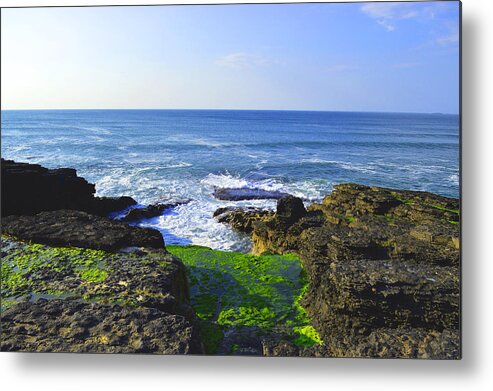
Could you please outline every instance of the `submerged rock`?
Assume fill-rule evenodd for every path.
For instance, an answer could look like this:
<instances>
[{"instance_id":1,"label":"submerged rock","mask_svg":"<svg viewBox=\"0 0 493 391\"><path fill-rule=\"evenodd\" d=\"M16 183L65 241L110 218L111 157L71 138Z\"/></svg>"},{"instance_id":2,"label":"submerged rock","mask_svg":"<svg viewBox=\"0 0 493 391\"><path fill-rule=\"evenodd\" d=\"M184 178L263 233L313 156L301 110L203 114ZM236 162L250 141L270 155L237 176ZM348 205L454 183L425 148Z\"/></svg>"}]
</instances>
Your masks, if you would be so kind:
<instances>
[{"instance_id":1,"label":"submerged rock","mask_svg":"<svg viewBox=\"0 0 493 391\"><path fill-rule=\"evenodd\" d=\"M459 278L459 201L429 193L397 190L351 184L336 185L334 192L325 198L321 204L313 204L303 213L301 200L279 201L277 214L270 219L254 222L252 236L256 254L266 251L280 253L297 252L309 276L310 287L302 302L325 343L314 355L354 357L393 357L460 358L459 321L460 289ZM267 354L290 350L266 348Z\"/></svg>"},{"instance_id":2,"label":"submerged rock","mask_svg":"<svg viewBox=\"0 0 493 391\"><path fill-rule=\"evenodd\" d=\"M2 216L15 215L32 215L44 211L50 211L64 209L79 210L99 215L106 215L112 212L123 209L136 203L131 197L108 198L102 197L94 197L95 185L78 176L75 169L70 168L48 169L37 164L22 163L1 159L1 165L2 199L1 204Z\"/></svg>"},{"instance_id":3,"label":"submerged rock","mask_svg":"<svg viewBox=\"0 0 493 391\"><path fill-rule=\"evenodd\" d=\"M59 210L48 212L42 212L33 216L9 216L2 219L2 232L22 239L54 246L72 246L113 251L132 246L154 248L164 248L164 241L160 232L154 229L128 226L127 224L75 210Z\"/></svg>"},{"instance_id":4,"label":"submerged rock","mask_svg":"<svg viewBox=\"0 0 493 391\"><path fill-rule=\"evenodd\" d=\"M288 196L288 194L283 192L275 191L270 191L261 189L251 188L215 188L213 194L214 197L220 200L237 201L247 200L266 199L274 199L276 200Z\"/></svg>"}]
</instances>

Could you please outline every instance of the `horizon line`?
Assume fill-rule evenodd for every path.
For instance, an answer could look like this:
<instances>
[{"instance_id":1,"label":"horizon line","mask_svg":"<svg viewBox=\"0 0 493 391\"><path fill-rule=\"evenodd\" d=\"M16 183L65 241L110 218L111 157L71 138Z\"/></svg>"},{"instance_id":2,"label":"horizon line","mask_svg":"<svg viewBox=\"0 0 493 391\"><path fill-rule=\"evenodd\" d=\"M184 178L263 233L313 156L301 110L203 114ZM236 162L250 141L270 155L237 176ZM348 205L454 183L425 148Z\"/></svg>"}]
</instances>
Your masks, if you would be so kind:
<instances>
[{"instance_id":1,"label":"horizon line","mask_svg":"<svg viewBox=\"0 0 493 391\"><path fill-rule=\"evenodd\" d=\"M388 111L378 110L374 111L370 110L332 110L310 109L254 109L246 108L248 109L225 108L17 108L3 109L2 107L1 112L6 111L264 111L307 112L358 113L365 113L410 114L446 115L455 115L459 116L462 113L458 112L454 113L450 112L428 112L406 111Z\"/></svg>"}]
</instances>

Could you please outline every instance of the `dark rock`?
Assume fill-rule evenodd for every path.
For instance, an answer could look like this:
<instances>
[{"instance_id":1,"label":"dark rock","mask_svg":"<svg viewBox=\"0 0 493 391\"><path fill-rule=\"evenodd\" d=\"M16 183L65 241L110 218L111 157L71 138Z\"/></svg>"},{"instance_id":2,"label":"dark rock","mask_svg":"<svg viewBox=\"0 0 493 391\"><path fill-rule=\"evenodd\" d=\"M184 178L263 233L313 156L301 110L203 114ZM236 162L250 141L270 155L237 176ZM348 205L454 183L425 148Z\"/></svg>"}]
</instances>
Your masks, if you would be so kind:
<instances>
[{"instance_id":1,"label":"dark rock","mask_svg":"<svg viewBox=\"0 0 493 391\"><path fill-rule=\"evenodd\" d=\"M269 191L260 189L242 188L215 188L213 195L216 198L220 200L237 201L247 200L264 199L273 199L277 200L282 198L288 196L288 194L283 192L275 191Z\"/></svg>"},{"instance_id":2,"label":"dark rock","mask_svg":"<svg viewBox=\"0 0 493 391\"><path fill-rule=\"evenodd\" d=\"M220 208L215 211L213 215L218 222L227 224L238 231L246 233L251 233L253 230L253 222L268 220L274 216L274 212L251 207L249 208L227 207L225 208Z\"/></svg>"},{"instance_id":3,"label":"dark rock","mask_svg":"<svg viewBox=\"0 0 493 391\"><path fill-rule=\"evenodd\" d=\"M132 353L185 354L202 353L201 345L193 325L182 316L164 313L154 308L133 307L123 307L119 305L60 300L40 300L33 302L19 303L2 313L2 332L1 351L50 352Z\"/></svg>"},{"instance_id":4,"label":"dark rock","mask_svg":"<svg viewBox=\"0 0 493 391\"><path fill-rule=\"evenodd\" d=\"M66 168L50 170L36 164L19 163L2 159L1 163L2 191L2 216L13 215L34 214L44 210L88 208L92 201L95 190L95 186L89 183L83 178L77 177L75 170Z\"/></svg>"},{"instance_id":5,"label":"dark rock","mask_svg":"<svg viewBox=\"0 0 493 391\"><path fill-rule=\"evenodd\" d=\"M321 204L313 204L303 213L301 200L291 200L280 208L272 219L253 223L254 252L297 252L308 274L310 287L302 302L325 343L325 350L309 353L333 356L356 357L401 357L460 358L459 321L460 290L459 285L459 201L425 192L405 191L349 184L335 186L334 192L325 198ZM267 354L281 354L292 350L290 347L266 348ZM299 355L310 354L304 350Z\"/></svg>"},{"instance_id":6,"label":"dark rock","mask_svg":"<svg viewBox=\"0 0 493 391\"><path fill-rule=\"evenodd\" d=\"M119 219L119 221L130 222L145 219L151 218L162 215L166 210L174 208L178 206L187 203L185 202L175 202L177 203L157 204L153 204L143 208L138 208L130 209L123 218Z\"/></svg>"},{"instance_id":7,"label":"dark rock","mask_svg":"<svg viewBox=\"0 0 493 391\"><path fill-rule=\"evenodd\" d=\"M3 232L21 239L54 246L72 246L113 251L127 247L133 247L164 248L164 241L160 232L154 229L128 226L127 224L75 210L59 210L50 212L43 212L33 216L9 216L2 219L2 226Z\"/></svg>"},{"instance_id":8,"label":"dark rock","mask_svg":"<svg viewBox=\"0 0 493 391\"><path fill-rule=\"evenodd\" d=\"M50 211L62 209L79 210L99 215L106 215L111 212L123 209L137 202L129 197L112 198L94 197L95 185L88 182L83 178L77 176L76 170L70 168L48 169L36 164L20 163L1 159L1 174L2 216L17 215L32 215L44 211Z\"/></svg>"},{"instance_id":9,"label":"dark rock","mask_svg":"<svg viewBox=\"0 0 493 391\"><path fill-rule=\"evenodd\" d=\"M288 196L282 198L278 200L277 205L276 217L280 219L287 224L292 224L298 221L302 217L306 216L307 212L301 199L293 196Z\"/></svg>"},{"instance_id":10,"label":"dark rock","mask_svg":"<svg viewBox=\"0 0 493 391\"><path fill-rule=\"evenodd\" d=\"M106 216L116 211L120 211L128 208L138 203L132 198L127 196L122 196L120 197L95 197L93 203L93 207L89 210L86 211L100 216Z\"/></svg>"}]
</instances>

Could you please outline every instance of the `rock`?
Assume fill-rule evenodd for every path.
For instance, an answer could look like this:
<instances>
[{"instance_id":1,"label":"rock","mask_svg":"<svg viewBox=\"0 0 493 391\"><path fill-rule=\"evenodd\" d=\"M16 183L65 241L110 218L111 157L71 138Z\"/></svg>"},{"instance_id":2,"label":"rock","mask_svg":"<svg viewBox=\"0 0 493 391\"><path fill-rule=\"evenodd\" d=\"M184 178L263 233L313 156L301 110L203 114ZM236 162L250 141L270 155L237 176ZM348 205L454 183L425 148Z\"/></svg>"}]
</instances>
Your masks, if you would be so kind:
<instances>
[{"instance_id":1,"label":"rock","mask_svg":"<svg viewBox=\"0 0 493 391\"><path fill-rule=\"evenodd\" d=\"M128 226L127 224L75 210L58 210L50 212L42 212L33 216L9 216L2 219L2 226L3 232L21 239L54 246L72 246L112 251L131 246L164 249L164 241L160 232L154 229Z\"/></svg>"},{"instance_id":2,"label":"rock","mask_svg":"<svg viewBox=\"0 0 493 391\"><path fill-rule=\"evenodd\" d=\"M44 211L50 211L62 209L80 210L99 215L106 215L111 212L125 208L136 203L131 197L112 198L94 197L95 186L77 175L76 170L70 168L48 169L36 164L20 163L2 159L1 163L2 199L2 216L17 215L32 215Z\"/></svg>"},{"instance_id":3,"label":"rock","mask_svg":"<svg viewBox=\"0 0 493 391\"><path fill-rule=\"evenodd\" d=\"M306 216L307 212L301 199L293 196L287 196L278 200L277 205L276 217L281 220L287 224L292 224L298 221L302 217Z\"/></svg>"},{"instance_id":4,"label":"rock","mask_svg":"<svg viewBox=\"0 0 493 391\"><path fill-rule=\"evenodd\" d=\"M13 215L34 214L44 210L88 208L93 199L95 187L84 179L77 176L75 170L66 168L50 170L36 164L19 163L2 159L1 163L2 191L2 216Z\"/></svg>"},{"instance_id":5,"label":"rock","mask_svg":"<svg viewBox=\"0 0 493 391\"><path fill-rule=\"evenodd\" d=\"M302 302L325 344L325 351L308 352L304 351L299 354L353 357L403 357L460 358L459 321L460 287L459 280L459 201L429 193L397 190L351 184L336 185L334 192L325 198L321 204L312 204L304 214L301 200L279 201L278 212L269 220L254 222L252 236L255 252L298 253L309 278L310 287ZM293 350L288 347L271 348L266 349L268 354L275 354Z\"/></svg>"},{"instance_id":6,"label":"rock","mask_svg":"<svg viewBox=\"0 0 493 391\"><path fill-rule=\"evenodd\" d=\"M138 208L130 209L123 218L119 219L119 221L130 222L145 219L151 218L162 215L166 210L174 208L178 206L187 203L185 202L175 202L177 203L157 204L153 204L143 208Z\"/></svg>"},{"instance_id":7,"label":"rock","mask_svg":"<svg viewBox=\"0 0 493 391\"><path fill-rule=\"evenodd\" d=\"M218 222L227 224L238 231L246 233L251 233L253 230L253 223L257 221L262 221L270 219L274 216L274 212L251 207L249 208L228 207L224 208L220 208L215 211L213 215Z\"/></svg>"},{"instance_id":8,"label":"rock","mask_svg":"<svg viewBox=\"0 0 493 391\"><path fill-rule=\"evenodd\" d=\"M193 325L182 316L168 314L152 308L133 307L123 307L118 305L60 300L45 300L41 299L33 303L29 302L17 304L2 314L2 336L1 351L100 353L129 353L184 354L202 353L201 345Z\"/></svg>"},{"instance_id":9,"label":"rock","mask_svg":"<svg viewBox=\"0 0 493 391\"><path fill-rule=\"evenodd\" d=\"M213 196L219 200L238 201L246 200L267 199L274 199L276 200L288 196L288 194L283 192L275 191L270 191L259 189L253 188L215 188L214 191Z\"/></svg>"},{"instance_id":10,"label":"rock","mask_svg":"<svg viewBox=\"0 0 493 391\"><path fill-rule=\"evenodd\" d=\"M3 280L2 301L2 350L29 351L113 352L126 353L137 352L174 354L203 352L198 338L195 314L189 302L189 289L184 265L177 259L163 250L143 250L138 253L115 253L77 248L55 248L2 238L2 276Z\"/></svg>"},{"instance_id":11,"label":"rock","mask_svg":"<svg viewBox=\"0 0 493 391\"><path fill-rule=\"evenodd\" d=\"M93 206L86 212L91 213L101 216L106 216L116 211L120 211L128 208L132 206L138 204L133 198L126 196L119 197L95 197L93 202Z\"/></svg>"}]
</instances>

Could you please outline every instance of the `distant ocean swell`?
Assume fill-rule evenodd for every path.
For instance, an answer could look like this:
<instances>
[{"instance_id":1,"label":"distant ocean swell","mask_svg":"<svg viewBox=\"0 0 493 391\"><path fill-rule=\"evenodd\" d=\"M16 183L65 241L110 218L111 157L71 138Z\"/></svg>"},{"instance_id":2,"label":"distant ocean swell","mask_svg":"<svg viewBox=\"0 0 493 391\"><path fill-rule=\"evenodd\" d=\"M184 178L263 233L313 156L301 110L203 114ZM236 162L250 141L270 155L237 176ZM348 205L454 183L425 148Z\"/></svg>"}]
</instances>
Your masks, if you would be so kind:
<instances>
[{"instance_id":1,"label":"distant ocean swell","mask_svg":"<svg viewBox=\"0 0 493 391\"><path fill-rule=\"evenodd\" d=\"M213 187L236 188L255 188L286 192L310 201L319 201L338 183L353 182L379 186L430 191L450 197L459 197L459 133L457 116L360 113L196 111L124 111L2 111L2 157L41 164L50 167L75 167L82 176L96 184L99 196L130 195L143 204L174 200L192 200L157 218L139 222L142 226L152 226L161 230L167 243L194 243L218 249L247 250L250 244L249 240L214 220L211 215L218 208L224 206L254 206L273 209L276 201L264 200L233 202L218 201L212 197Z\"/></svg>"}]
</instances>

